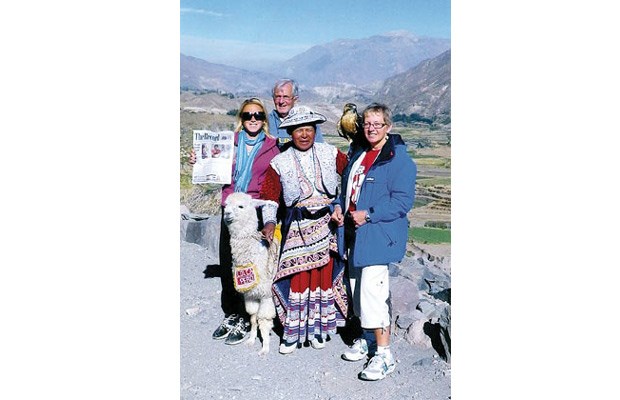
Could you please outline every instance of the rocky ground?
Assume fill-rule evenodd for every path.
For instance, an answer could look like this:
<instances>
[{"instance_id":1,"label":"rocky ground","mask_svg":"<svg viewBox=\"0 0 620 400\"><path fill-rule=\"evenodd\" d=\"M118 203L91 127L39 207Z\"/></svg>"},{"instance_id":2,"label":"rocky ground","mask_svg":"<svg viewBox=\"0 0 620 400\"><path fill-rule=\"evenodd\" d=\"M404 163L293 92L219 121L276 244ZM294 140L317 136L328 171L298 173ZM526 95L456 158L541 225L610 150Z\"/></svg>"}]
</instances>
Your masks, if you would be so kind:
<instances>
[{"instance_id":1,"label":"rocky ground","mask_svg":"<svg viewBox=\"0 0 620 400\"><path fill-rule=\"evenodd\" d=\"M212 263L202 246L181 240L180 247L181 266L180 277L181 348L180 399L300 399L398 399L435 400L451 398L451 367L431 348L424 348L412 345L400 337L393 335L391 346L397 362L396 370L384 380L376 382L361 381L357 376L363 366L363 362L346 362L339 357L351 340L346 329L342 329L327 344L326 348L319 350L308 347L303 347L288 355L278 354L279 337L272 331L270 338L271 352L265 356L258 356L260 345L258 340L251 348L242 343L233 347L212 339L211 335L222 319L222 314L219 306L220 290L219 278L206 278L206 266Z\"/></svg>"}]
</instances>

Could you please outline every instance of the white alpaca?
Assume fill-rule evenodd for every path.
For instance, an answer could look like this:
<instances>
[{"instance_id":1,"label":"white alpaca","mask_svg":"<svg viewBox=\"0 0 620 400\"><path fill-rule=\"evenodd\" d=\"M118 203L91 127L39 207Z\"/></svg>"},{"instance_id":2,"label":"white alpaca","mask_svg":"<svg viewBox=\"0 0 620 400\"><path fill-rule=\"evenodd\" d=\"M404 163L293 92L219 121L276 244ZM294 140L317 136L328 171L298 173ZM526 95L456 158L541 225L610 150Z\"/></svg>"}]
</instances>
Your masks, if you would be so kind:
<instances>
[{"instance_id":1,"label":"white alpaca","mask_svg":"<svg viewBox=\"0 0 620 400\"><path fill-rule=\"evenodd\" d=\"M229 195L225 201L224 220L230 233L230 243L232 251L233 269L235 288L244 295L246 310L250 316L251 327L250 334L246 344L253 345L257 336L257 326L260 331L262 338L262 348L258 354L263 355L269 353L269 335L276 313L271 290L273 279L276 273L279 254L280 240L274 236L273 241L270 246L268 241L263 238L262 234L258 230L258 220L256 212L256 207L264 205L267 201L257 200L245 193L236 192Z\"/></svg>"}]
</instances>

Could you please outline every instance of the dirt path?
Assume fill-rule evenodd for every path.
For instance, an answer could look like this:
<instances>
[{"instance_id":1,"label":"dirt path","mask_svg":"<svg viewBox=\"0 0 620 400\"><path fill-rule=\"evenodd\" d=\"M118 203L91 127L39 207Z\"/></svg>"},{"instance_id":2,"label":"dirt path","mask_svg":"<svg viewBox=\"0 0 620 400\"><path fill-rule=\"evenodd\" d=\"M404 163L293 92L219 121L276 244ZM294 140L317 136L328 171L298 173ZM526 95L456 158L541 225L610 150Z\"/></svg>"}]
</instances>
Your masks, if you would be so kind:
<instances>
[{"instance_id":1,"label":"dirt path","mask_svg":"<svg viewBox=\"0 0 620 400\"><path fill-rule=\"evenodd\" d=\"M203 247L181 241L181 286L180 290L181 334L181 399L256 399L329 399L333 400L358 399L403 399L430 400L449 399L451 394L450 375L450 366L435 355L433 349L418 349L398 337L392 337L392 348L397 361L396 371L381 382L368 382L360 380L356 376L362 369L362 362L352 363L340 359L340 355L347 347L340 333L331 339L324 350L316 350L310 347L301 348L289 355L278 354L279 339L273 331L270 338L271 352L263 358L257 355L261 344L257 341L251 349L244 344L229 346L211 339L211 334L220 322L222 315L219 307L220 287L219 278L206 278L203 272L208 262Z\"/></svg>"}]
</instances>

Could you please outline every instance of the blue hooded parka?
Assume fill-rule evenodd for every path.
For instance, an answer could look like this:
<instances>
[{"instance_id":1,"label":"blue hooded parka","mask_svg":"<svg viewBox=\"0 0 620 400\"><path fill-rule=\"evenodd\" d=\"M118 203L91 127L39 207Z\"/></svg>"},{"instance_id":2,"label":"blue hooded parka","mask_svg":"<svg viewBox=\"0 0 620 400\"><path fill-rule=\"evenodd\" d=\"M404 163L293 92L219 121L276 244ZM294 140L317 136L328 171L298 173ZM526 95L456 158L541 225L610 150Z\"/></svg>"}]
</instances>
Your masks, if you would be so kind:
<instances>
[{"instance_id":1,"label":"blue hooded parka","mask_svg":"<svg viewBox=\"0 0 620 400\"><path fill-rule=\"evenodd\" d=\"M388 264L392 262L400 262L405 254L408 235L408 221L407 214L412 207L414 203L417 168L415 163L407 153L405 144L400 135L396 134L389 134L388 139L377 158L367 173L362 185L356 206L356 210L365 210L369 212L370 221L357 228L352 254L349 255L349 265L353 267L362 267L371 265ZM365 149L361 147L357 147L350 150L351 158L342 175L342 189L338 202L344 210L345 198L347 194L347 185L352 166L359 157L364 153ZM344 229L340 226L339 235L344 235Z\"/></svg>"}]
</instances>

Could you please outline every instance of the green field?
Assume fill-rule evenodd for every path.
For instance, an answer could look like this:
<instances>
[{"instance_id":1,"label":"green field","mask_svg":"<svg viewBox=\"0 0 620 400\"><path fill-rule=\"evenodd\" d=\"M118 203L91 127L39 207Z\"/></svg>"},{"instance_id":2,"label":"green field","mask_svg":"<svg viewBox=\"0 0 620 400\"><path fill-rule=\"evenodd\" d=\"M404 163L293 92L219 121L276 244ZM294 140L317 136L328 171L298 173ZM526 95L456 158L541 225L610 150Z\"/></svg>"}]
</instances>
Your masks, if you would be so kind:
<instances>
[{"instance_id":1,"label":"green field","mask_svg":"<svg viewBox=\"0 0 620 400\"><path fill-rule=\"evenodd\" d=\"M428 187L441 185L444 186L450 186L451 182L451 177L434 177L418 176L416 180L416 183L421 186Z\"/></svg>"},{"instance_id":2,"label":"green field","mask_svg":"<svg viewBox=\"0 0 620 400\"><path fill-rule=\"evenodd\" d=\"M430 228L422 227L414 227L409 229L409 236L414 242L431 244L446 243L451 243L451 231L447 229Z\"/></svg>"}]
</instances>

